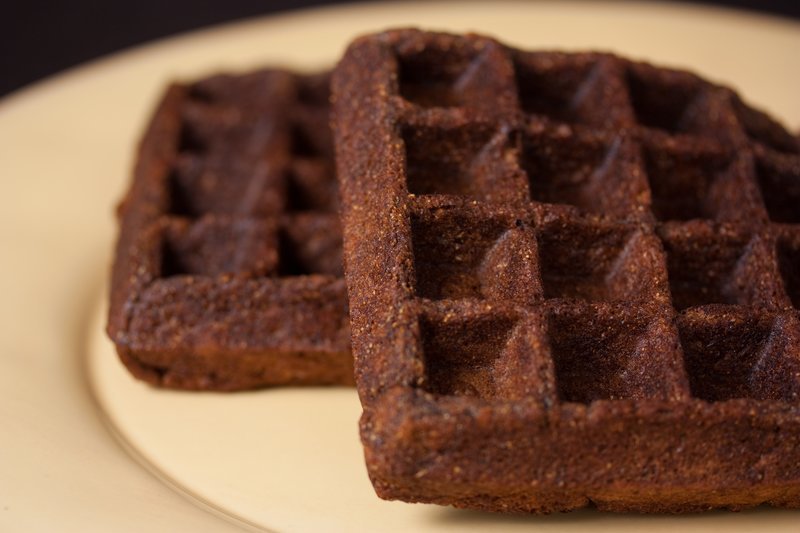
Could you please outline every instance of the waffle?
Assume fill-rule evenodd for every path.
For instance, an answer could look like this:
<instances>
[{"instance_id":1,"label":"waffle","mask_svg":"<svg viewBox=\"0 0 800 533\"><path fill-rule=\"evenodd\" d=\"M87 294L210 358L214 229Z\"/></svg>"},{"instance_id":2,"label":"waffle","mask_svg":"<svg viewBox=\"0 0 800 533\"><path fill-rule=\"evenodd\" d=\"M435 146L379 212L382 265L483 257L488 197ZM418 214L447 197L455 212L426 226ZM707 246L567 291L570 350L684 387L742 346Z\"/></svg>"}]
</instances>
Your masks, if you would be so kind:
<instances>
[{"instance_id":1,"label":"waffle","mask_svg":"<svg viewBox=\"0 0 800 533\"><path fill-rule=\"evenodd\" d=\"M175 84L167 90L140 145L132 184L119 210L120 232L112 276L108 332L124 364L137 377L158 386L204 390L234 390L287 384L349 384L353 383L345 287L341 269L341 241L328 114L328 74L302 76L279 70L266 70L247 74L214 76L189 84Z\"/></svg>"},{"instance_id":2,"label":"waffle","mask_svg":"<svg viewBox=\"0 0 800 533\"><path fill-rule=\"evenodd\" d=\"M360 425L370 479L380 497L496 511L547 513L593 505L602 510L625 512L687 512L717 508L740 509L760 504L800 508L800 143L765 114L746 105L734 92L693 75L600 53L522 52L488 38L398 30L362 37L353 42L333 74L333 118L344 232L344 248L357 386L364 409Z\"/></svg>"}]
</instances>

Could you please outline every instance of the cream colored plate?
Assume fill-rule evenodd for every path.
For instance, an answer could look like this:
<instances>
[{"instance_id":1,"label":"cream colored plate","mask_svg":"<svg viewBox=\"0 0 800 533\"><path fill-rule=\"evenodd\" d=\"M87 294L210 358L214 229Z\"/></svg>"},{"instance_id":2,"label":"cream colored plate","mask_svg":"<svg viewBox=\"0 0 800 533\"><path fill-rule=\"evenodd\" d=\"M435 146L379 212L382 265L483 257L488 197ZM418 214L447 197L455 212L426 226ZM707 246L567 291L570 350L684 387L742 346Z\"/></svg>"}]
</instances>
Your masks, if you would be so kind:
<instances>
[{"instance_id":1,"label":"cream colored plate","mask_svg":"<svg viewBox=\"0 0 800 533\"><path fill-rule=\"evenodd\" d=\"M717 513L688 517L626 517L583 512L545 518L507 517L377 500L366 478L355 426L360 407L352 390L279 390L235 395L185 394L153 390L132 380L120 366L102 332L104 289L114 231L112 208L126 184L132 148L158 94L169 79L273 63L312 68L332 62L355 33L398 25L487 32L524 47L603 48L662 63L694 68L715 79L729 83L796 129L800 124L800 25L774 19L685 6L590 3L485 3L459 4L387 4L315 10L228 26L150 45L71 71L0 101L0 242L2 246L0 301L0 531L237 531L246 526L282 531L410 531L515 530L610 531L661 530L797 531L798 513L763 510L738 514Z\"/></svg>"}]
</instances>

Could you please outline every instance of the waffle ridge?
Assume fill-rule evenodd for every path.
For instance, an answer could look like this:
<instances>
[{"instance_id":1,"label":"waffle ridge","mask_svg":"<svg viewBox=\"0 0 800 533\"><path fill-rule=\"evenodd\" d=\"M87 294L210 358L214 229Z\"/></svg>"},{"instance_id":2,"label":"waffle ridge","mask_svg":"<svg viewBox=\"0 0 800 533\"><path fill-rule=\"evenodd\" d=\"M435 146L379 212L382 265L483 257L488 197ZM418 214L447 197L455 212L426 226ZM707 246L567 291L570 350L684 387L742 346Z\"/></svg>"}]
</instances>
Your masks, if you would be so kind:
<instances>
[{"instance_id":1,"label":"waffle ridge","mask_svg":"<svg viewBox=\"0 0 800 533\"><path fill-rule=\"evenodd\" d=\"M611 511L681 512L760 505L800 507L800 157L799 140L765 114L748 106L731 90L682 71L661 68L603 53L525 52L480 35L454 35L407 29L368 35L353 42L333 74L334 123L357 387L364 407L360 428L370 476L380 497L501 511L554 512L592 505Z\"/></svg>"},{"instance_id":2,"label":"waffle ridge","mask_svg":"<svg viewBox=\"0 0 800 533\"><path fill-rule=\"evenodd\" d=\"M130 188L119 209L120 230L112 276L108 331L123 362L134 375L155 385L181 389L234 390L289 384L349 384L353 383L345 289L341 266L341 241L329 124L329 73L300 75L276 68L241 74L221 74L189 83L172 84L166 91L141 142Z\"/></svg>"}]
</instances>

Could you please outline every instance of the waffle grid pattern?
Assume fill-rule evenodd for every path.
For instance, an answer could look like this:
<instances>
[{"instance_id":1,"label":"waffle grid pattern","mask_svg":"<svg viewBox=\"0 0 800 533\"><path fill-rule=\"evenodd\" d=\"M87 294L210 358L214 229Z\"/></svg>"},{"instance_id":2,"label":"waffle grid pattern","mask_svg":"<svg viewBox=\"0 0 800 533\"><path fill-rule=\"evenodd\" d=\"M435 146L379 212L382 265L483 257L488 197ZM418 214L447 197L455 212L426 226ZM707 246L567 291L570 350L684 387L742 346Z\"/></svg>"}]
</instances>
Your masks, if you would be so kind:
<instances>
[{"instance_id":1,"label":"waffle grid pattern","mask_svg":"<svg viewBox=\"0 0 800 533\"><path fill-rule=\"evenodd\" d=\"M172 86L165 95L142 142L133 184L120 210L121 232L115 266L109 330L122 357L134 374L160 385L182 388L233 389L294 383L350 383L349 334L341 262L341 245L328 115L328 74L302 76L276 69L245 74L212 76L190 84Z\"/></svg>"},{"instance_id":2,"label":"waffle grid pattern","mask_svg":"<svg viewBox=\"0 0 800 533\"><path fill-rule=\"evenodd\" d=\"M342 192L357 379L365 410L361 429L373 482L382 496L502 510L563 510L587 504L587 498L529 496L517 485L513 496L498 494L497 475L474 463L516 456L511 452L457 460L458 444L439 462L438 477L412 466L426 461L422 448L432 409L444 416L437 430L456 442L479 438L481 422L462 414L488 408L496 433L501 420L515 419L507 410L569 413L619 406L669 406L737 400L743 405L777 402L796 416L800 398L800 251L800 143L777 123L742 103L733 92L684 72L662 69L604 54L522 52L478 36L461 37L408 30L365 37L353 44L334 75L334 97L363 88L356 101L369 112L357 113L336 99L337 154ZM681 510L736 504L705 499L649 505L628 494L605 508L652 510ZM384 166L372 166L353 153L380 148L387 154ZM394 423L417 436L419 449L405 439ZM376 271L396 272L390 281L379 282ZM390 297L366 288L381 284ZM373 316L381 306L391 310L383 318ZM381 193L367 182L367 176L380 182ZM463 421L461 428L450 425L448 418Z\"/></svg>"}]
</instances>

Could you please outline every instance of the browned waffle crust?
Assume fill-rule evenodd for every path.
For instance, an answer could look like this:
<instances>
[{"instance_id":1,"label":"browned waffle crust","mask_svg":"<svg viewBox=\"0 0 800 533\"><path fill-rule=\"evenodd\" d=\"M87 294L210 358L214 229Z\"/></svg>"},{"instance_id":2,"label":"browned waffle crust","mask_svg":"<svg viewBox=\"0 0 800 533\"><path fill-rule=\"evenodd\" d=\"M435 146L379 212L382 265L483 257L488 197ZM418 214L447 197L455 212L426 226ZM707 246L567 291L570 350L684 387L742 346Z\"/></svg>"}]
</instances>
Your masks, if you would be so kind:
<instances>
[{"instance_id":1,"label":"browned waffle crust","mask_svg":"<svg viewBox=\"0 0 800 533\"><path fill-rule=\"evenodd\" d=\"M522 52L481 36L456 36L403 30L362 37L351 45L333 76L334 125L343 213L345 259L357 384L364 410L360 428L370 477L380 497L502 511L551 512L592 505L612 511L679 512L758 505L800 507L800 187L800 147L796 139L768 117L742 103L732 91L684 73L603 54Z\"/></svg>"},{"instance_id":2,"label":"browned waffle crust","mask_svg":"<svg viewBox=\"0 0 800 533\"><path fill-rule=\"evenodd\" d=\"M131 187L119 210L121 228L113 270L108 331L123 362L134 375L156 385L189 389L233 390L283 384L349 384L353 382L345 288L341 270L341 234L336 213L336 185L332 165L332 146L328 124L328 74L301 76L278 70L268 70L242 75L222 75L168 88L141 143Z\"/></svg>"}]
</instances>

